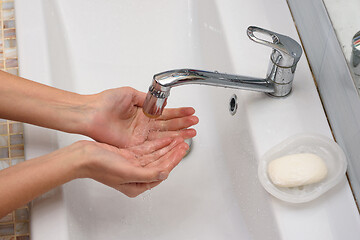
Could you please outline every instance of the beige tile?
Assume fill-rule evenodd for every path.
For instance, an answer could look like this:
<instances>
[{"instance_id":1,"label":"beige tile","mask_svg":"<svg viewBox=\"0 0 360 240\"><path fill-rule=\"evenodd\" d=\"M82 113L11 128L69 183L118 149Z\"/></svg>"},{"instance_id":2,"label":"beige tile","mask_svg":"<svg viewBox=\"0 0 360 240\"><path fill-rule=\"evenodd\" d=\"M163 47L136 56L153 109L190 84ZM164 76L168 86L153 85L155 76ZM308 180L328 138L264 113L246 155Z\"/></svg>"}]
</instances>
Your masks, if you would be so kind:
<instances>
[{"instance_id":1,"label":"beige tile","mask_svg":"<svg viewBox=\"0 0 360 240\"><path fill-rule=\"evenodd\" d=\"M0 159L0 170L10 167L11 163L10 165L10 160L8 159ZM1 219L0 221L1 223Z\"/></svg>"},{"instance_id":2,"label":"beige tile","mask_svg":"<svg viewBox=\"0 0 360 240\"><path fill-rule=\"evenodd\" d=\"M23 144L24 142L23 135L21 134L17 134L13 135L10 135L10 145L14 145ZM1 137L0 139L0 145L1 143Z\"/></svg>"},{"instance_id":3,"label":"beige tile","mask_svg":"<svg viewBox=\"0 0 360 240\"><path fill-rule=\"evenodd\" d=\"M15 210L15 221L17 222L21 221L25 221L29 220L29 210L26 208L21 208L23 209L19 209Z\"/></svg>"},{"instance_id":4,"label":"beige tile","mask_svg":"<svg viewBox=\"0 0 360 240\"><path fill-rule=\"evenodd\" d=\"M16 47L16 39L6 39L5 38L4 43L5 48L11 48Z\"/></svg>"},{"instance_id":5,"label":"beige tile","mask_svg":"<svg viewBox=\"0 0 360 240\"><path fill-rule=\"evenodd\" d=\"M22 133L23 131L23 123L15 122L14 123L10 123L9 126L10 135L11 134L18 133Z\"/></svg>"},{"instance_id":6,"label":"beige tile","mask_svg":"<svg viewBox=\"0 0 360 240\"><path fill-rule=\"evenodd\" d=\"M16 59L17 57L17 49L15 48L5 48L4 51L3 56L7 58L12 58Z\"/></svg>"},{"instance_id":7,"label":"beige tile","mask_svg":"<svg viewBox=\"0 0 360 240\"><path fill-rule=\"evenodd\" d=\"M7 10L3 11L2 15L3 17L4 22L6 20L11 20L15 18L15 13L14 9L9 9L11 10Z\"/></svg>"},{"instance_id":8,"label":"beige tile","mask_svg":"<svg viewBox=\"0 0 360 240\"><path fill-rule=\"evenodd\" d=\"M4 29L3 34L4 32L4 38L14 38L16 37L16 33L15 29Z\"/></svg>"},{"instance_id":9,"label":"beige tile","mask_svg":"<svg viewBox=\"0 0 360 240\"><path fill-rule=\"evenodd\" d=\"M3 27L4 29L15 28L15 20L4 20L3 23Z\"/></svg>"},{"instance_id":10,"label":"beige tile","mask_svg":"<svg viewBox=\"0 0 360 240\"><path fill-rule=\"evenodd\" d=\"M11 213L9 214L4 217L0 219L0 223L12 222L13 220L13 213Z\"/></svg>"},{"instance_id":11,"label":"beige tile","mask_svg":"<svg viewBox=\"0 0 360 240\"><path fill-rule=\"evenodd\" d=\"M15 157L19 157L24 156L24 146L10 146L10 154L12 158Z\"/></svg>"},{"instance_id":12,"label":"beige tile","mask_svg":"<svg viewBox=\"0 0 360 240\"><path fill-rule=\"evenodd\" d=\"M11 160L11 165L13 166L20 163L25 161L24 158L14 158L12 159Z\"/></svg>"},{"instance_id":13,"label":"beige tile","mask_svg":"<svg viewBox=\"0 0 360 240\"><path fill-rule=\"evenodd\" d=\"M4 123L0 123L0 135L7 134L8 134L8 128L6 122Z\"/></svg>"},{"instance_id":14,"label":"beige tile","mask_svg":"<svg viewBox=\"0 0 360 240\"><path fill-rule=\"evenodd\" d=\"M6 71L7 72L14 75L18 76L18 68L7 68ZM1 52L0 55L1 57Z\"/></svg>"},{"instance_id":15,"label":"beige tile","mask_svg":"<svg viewBox=\"0 0 360 240\"><path fill-rule=\"evenodd\" d=\"M0 159L5 158L9 158L9 149L6 147L0 147Z\"/></svg>"},{"instance_id":16,"label":"beige tile","mask_svg":"<svg viewBox=\"0 0 360 240\"><path fill-rule=\"evenodd\" d=\"M17 235L24 234L28 234L29 232L29 226L28 222L16 222L15 225L15 231Z\"/></svg>"},{"instance_id":17,"label":"beige tile","mask_svg":"<svg viewBox=\"0 0 360 240\"><path fill-rule=\"evenodd\" d=\"M15 237L16 236L0 236L0 240L16 240Z\"/></svg>"},{"instance_id":18,"label":"beige tile","mask_svg":"<svg viewBox=\"0 0 360 240\"><path fill-rule=\"evenodd\" d=\"M3 2L2 5L2 9L5 10L14 9L14 2L12 1L6 1L8 2Z\"/></svg>"},{"instance_id":19,"label":"beige tile","mask_svg":"<svg viewBox=\"0 0 360 240\"><path fill-rule=\"evenodd\" d=\"M7 147L9 145L8 142L8 136L6 135L0 135L0 147Z\"/></svg>"},{"instance_id":20,"label":"beige tile","mask_svg":"<svg viewBox=\"0 0 360 240\"><path fill-rule=\"evenodd\" d=\"M6 224L2 225L1 223L0 228L0 236L9 235L16 233L14 231L14 224Z\"/></svg>"},{"instance_id":21,"label":"beige tile","mask_svg":"<svg viewBox=\"0 0 360 240\"><path fill-rule=\"evenodd\" d=\"M30 240L30 239L29 235L25 235L27 236L16 236L16 240Z\"/></svg>"},{"instance_id":22,"label":"beige tile","mask_svg":"<svg viewBox=\"0 0 360 240\"><path fill-rule=\"evenodd\" d=\"M16 59L6 59L5 62L5 67L8 68L18 67L18 60Z\"/></svg>"}]
</instances>

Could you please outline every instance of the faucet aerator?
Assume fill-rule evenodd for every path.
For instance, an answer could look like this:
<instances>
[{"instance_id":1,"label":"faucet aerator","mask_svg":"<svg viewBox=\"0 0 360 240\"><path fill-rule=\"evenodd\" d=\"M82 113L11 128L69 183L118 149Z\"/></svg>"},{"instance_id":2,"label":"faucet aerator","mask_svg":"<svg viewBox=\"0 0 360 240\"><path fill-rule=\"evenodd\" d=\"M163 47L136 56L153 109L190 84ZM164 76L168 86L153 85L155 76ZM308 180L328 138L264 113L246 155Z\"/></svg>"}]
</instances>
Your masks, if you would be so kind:
<instances>
[{"instance_id":1,"label":"faucet aerator","mask_svg":"<svg viewBox=\"0 0 360 240\"><path fill-rule=\"evenodd\" d=\"M161 95L160 93L150 89L153 87L150 87L149 92L148 92L145 100L143 106L143 112L147 117L151 118L155 118L159 117L162 113L167 101L167 97L164 97L162 93Z\"/></svg>"}]
</instances>

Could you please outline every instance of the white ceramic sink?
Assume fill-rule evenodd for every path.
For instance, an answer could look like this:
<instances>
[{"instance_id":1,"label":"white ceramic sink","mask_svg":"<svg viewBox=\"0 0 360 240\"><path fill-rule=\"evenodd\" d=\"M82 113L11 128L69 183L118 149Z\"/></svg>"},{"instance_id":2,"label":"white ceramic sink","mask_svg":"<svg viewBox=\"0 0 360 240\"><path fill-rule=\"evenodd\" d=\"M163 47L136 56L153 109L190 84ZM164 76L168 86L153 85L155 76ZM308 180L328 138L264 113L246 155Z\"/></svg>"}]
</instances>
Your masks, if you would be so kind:
<instances>
[{"instance_id":1,"label":"white ceramic sink","mask_svg":"<svg viewBox=\"0 0 360 240\"><path fill-rule=\"evenodd\" d=\"M168 104L172 107L194 106L201 121L196 127L198 134L194 140L191 152L179 165L165 182L135 199L130 199L115 190L88 179L74 181L47 193L33 201L31 216L31 236L33 240L54 239L64 240L99 239L314 239L356 239L360 234L359 215L348 183L345 177L341 183L321 197L309 203L293 205L285 203L270 196L260 185L257 175L257 162L266 151L286 138L299 133L315 133L332 137L305 56L298 63L292 95L282 99L272 98L260 93L203 86L185 86L172 89ZM16 0L16 11L20 72L21 76L64 89L81 93L94 93L113 87L130 86L146 92L154 73L177 68L191 68L224 72L264 78L267 69L270 49L256 44L248 39L245 31L248 26L255 25L290 36L299 41L286 1L247 0L200 0L176 1L154 0L149 1L131 0L116 1L56 0ZM69 144L84 137L26 125L25 130L27 159L42 155ZM239 105L237 113L232 117L228 111L230 96L237 94Z\"/></svg>"}]
</instances>

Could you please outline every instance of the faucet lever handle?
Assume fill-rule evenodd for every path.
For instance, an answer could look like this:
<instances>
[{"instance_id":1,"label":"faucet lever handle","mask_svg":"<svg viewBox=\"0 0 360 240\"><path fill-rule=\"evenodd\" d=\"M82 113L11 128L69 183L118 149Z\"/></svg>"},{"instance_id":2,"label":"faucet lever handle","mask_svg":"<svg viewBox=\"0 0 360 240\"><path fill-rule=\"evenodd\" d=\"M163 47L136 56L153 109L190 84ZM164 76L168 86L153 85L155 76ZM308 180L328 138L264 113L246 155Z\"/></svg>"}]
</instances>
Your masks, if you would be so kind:
<instances>
[{"instance_id":1,"label":"faucet lever handle","mask_svg":"<svg viewBox=\"0 0 360 240\"><path fill-rule=\"evenodd\" d=\"M282 58L278 64L284 67L291 67L297 64L302 54L302 50L300 44L293 39L287 36L283 35L264 29L254 26L249 26L247 30L247 34L250 39L255 42L272 48L280 53ZM270 36L272 38L272 42L259 38L253 34L257 32L266 35Z\"/></svg>"}]
</instances>

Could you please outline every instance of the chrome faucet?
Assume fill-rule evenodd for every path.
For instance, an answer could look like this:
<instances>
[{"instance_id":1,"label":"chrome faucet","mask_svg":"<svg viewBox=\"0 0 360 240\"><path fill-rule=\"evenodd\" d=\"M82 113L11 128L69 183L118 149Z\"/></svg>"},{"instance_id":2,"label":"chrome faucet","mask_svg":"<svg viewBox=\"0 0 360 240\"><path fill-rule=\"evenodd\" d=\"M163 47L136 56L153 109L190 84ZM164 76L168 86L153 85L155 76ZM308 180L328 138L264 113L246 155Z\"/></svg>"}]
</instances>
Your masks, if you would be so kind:
<instances>
[{"instance_id":1,"label":"chrome faucet","mask_svg":"<svg viewBox=\"0 0 360 240\"><path fill-rule=\"evenodd\" d=\"M302 53L301 47L296 41L289 37L257 27L251 26L247 30L248 37L253 41L273 48L266 78L263 79L222 73L188 69L173 70L160 73L153 76L153 80L143 106L143 112L150 117L155 118L161 115L172 87L189 84L199 84L224 87L257 91L264 92L270 95L278 97L286 96L291 92L293 79L296 67ZM253 34L257 32L272 37L272 42L259 38Z\"/></svg>"}]
</instances>

